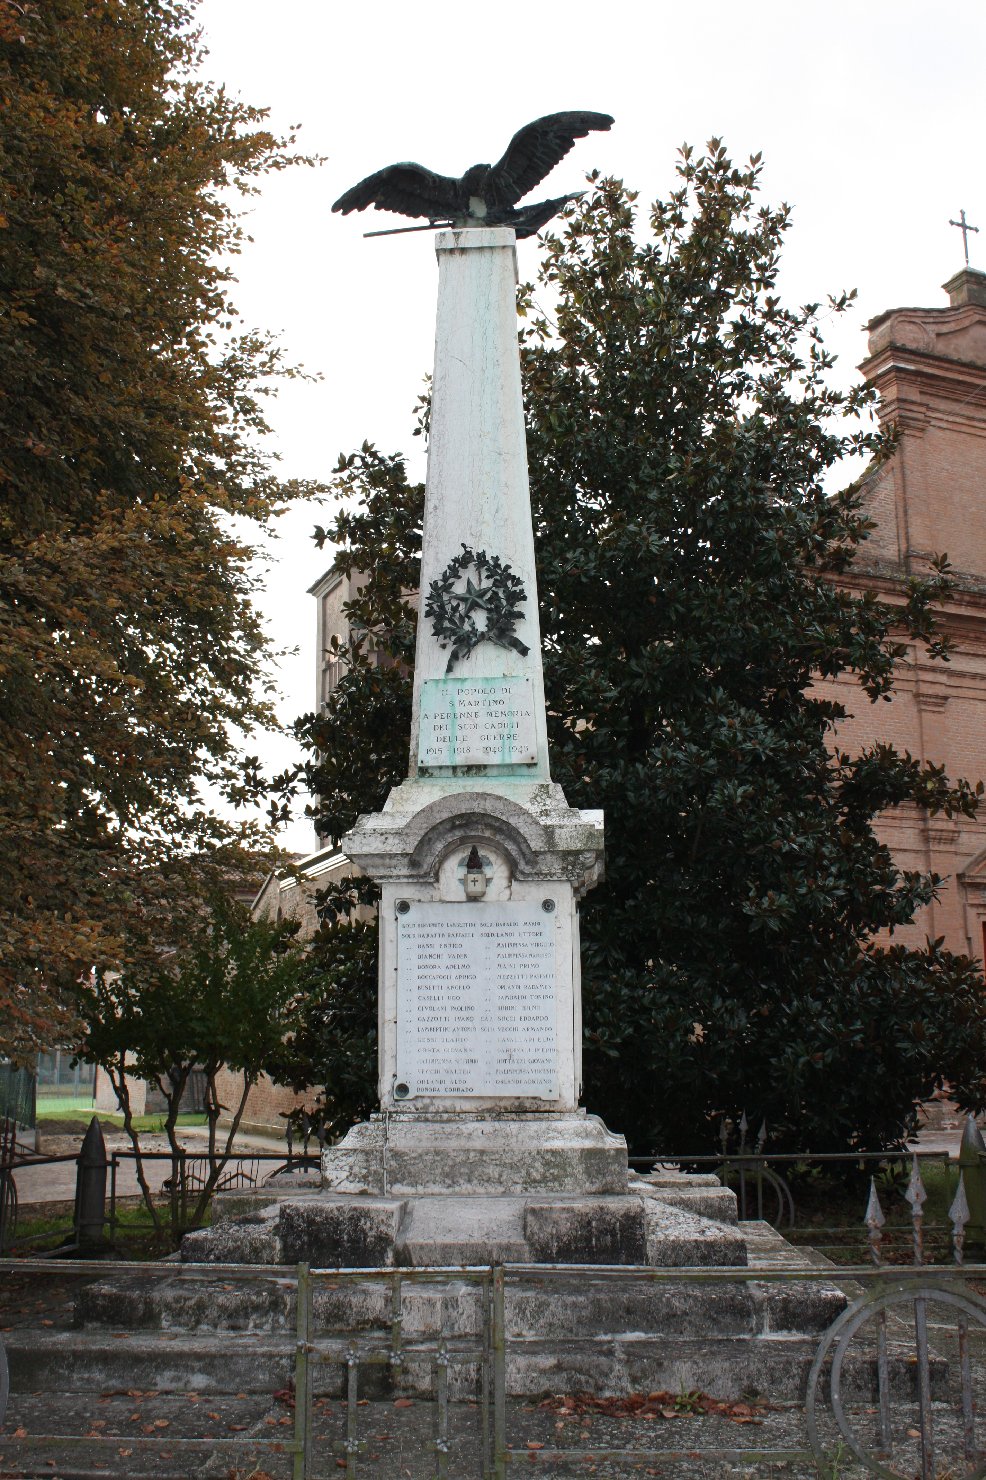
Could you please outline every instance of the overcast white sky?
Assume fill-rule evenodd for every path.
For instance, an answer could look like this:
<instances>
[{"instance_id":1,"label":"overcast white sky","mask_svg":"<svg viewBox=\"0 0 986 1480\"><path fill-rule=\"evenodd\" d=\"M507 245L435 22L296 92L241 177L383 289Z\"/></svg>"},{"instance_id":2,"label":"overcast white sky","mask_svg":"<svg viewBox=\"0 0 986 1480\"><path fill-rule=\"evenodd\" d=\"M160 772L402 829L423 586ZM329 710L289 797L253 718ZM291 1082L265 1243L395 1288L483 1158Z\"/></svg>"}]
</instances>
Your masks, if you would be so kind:
<instances>
[{"instance_id":1,"label":"overcast white sky","mask_svg":"<svg viewBox=\"0 0 986 1480\"><path fill-rule=\"evenodd\" d=\"M830 335L846 378L865 354L864 323L882 310L905 304L945 306L940 284L963 265L960 233L948 224L962 209L985 230L970 239L971 265L986 268L986 186L982 170L986 7L976 0L715 0L610 0L469 5L460 0L346 0L202 0L208 73L250 103L270 107L275 128L301 123L300 145L327 158L320 170L291 170L269 179L249 210L252 244L238 262L238 303L248 323L278 331L289 356L325 377L313 386L286 384L270 414L285 475L327 477L339 453L370 439L385 449L419 453L410 412L431 361L436 278L433 244L428 234L363 241L362 231L401 222L371 211L346 218L330 215L331 201L363 176L398 159L411 159L454 176L476 161L498 159L513 131L537 115L588 107L615 115L613 131L582 140L545 185L545 195L578 188L590 167L620 175L647 200L671 189L677 146L721 135L737 161L764 152L764 197L794 206L782 284L785 296L800 303L856 286L859 305ZM309 539L320 510L299 507L284 519L264 604L276 640L301 648L280 674L286 720L312 707L314 691L314 602L304 593L329 562ZM308 850L313 834L303 821L285 835L285 846ZM538 247L521 243L521 273L533 277Z\"/></svg>"}]
</instances>

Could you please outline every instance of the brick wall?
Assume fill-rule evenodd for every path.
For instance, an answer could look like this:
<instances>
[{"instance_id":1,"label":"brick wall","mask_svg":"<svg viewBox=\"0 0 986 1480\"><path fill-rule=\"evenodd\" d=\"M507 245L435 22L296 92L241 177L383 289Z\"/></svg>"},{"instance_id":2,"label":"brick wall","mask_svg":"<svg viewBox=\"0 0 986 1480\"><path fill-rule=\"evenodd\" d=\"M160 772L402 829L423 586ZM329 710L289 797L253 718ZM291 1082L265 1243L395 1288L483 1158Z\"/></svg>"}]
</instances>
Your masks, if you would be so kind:
<instances>
[{"instance_id":1,"label":"brick wall","mask_svg":"<svg viewBox=\"0 0 986 1480\"><path fill-rule=\"evenodd\" d=\"M854 681L818 684L819 692L840 699L850 714L838 729L837 742L851 753L882 739L922 760L943 764L951 777L986 778L986 274L966 271L947 284L951 300L949 308L892 310L870 324L870 355L861 368L881 392L881 421L897 427L900 442L893 458L865 484L865 506L876 527L846 585L858 591L872 590L884 600L900 600L907 579L924 573L931 555L947 553L956 576L956 588L939 612L939 626L953 644L949 663L934 661L912 644L901 666L893 699L872 704ZM895 937L913 945L943 935L949 948L982 957L986 900L986 820L931 818L912 807L886 813L876 828L902 868L936 872L945 878L940 898Z\"/></svg>"},{"instance_id":2,"label":"brick wall","mask_svg":"<svg viewBox=\"0 0 986 1480\"><path fill-rule=\"evenodd\" d=\"M285 1136L286 1122L284 1117L295 1108L312 1108L318 1092L316 1087L300 1095L283 1086L277 1085L266 1075L262 1075L257 1084L251 1087L241 1125L241 1130L273 1135L282 1140ZM242 1075L224 1068L217 1077L217 1090L220 1102L226 1108L219 1124L228 1124L242 1093Z\"/></svg>"}]
</instances>

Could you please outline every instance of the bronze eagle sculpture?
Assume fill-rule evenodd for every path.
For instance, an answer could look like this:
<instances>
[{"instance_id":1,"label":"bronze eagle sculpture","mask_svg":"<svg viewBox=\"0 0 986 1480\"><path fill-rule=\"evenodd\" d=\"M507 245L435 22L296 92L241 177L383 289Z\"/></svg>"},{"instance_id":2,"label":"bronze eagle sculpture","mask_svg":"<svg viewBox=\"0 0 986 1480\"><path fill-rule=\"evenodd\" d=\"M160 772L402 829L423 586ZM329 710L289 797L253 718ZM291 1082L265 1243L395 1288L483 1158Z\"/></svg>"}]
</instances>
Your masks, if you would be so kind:
<instances>
[{"instance_id":1,"label":"bronze eagle sculpture","mask_svg":"<svg viewBox=\"0 0 986 1480\"><path fill-rule=\"evenodd\" d=\"M547 115L526 125L514 135L497 165L475 164L459 178L441 176L413 162L398 162L373 173L346 192L334 204L331 210L345 214L372 206L406 216L427 218L432 225L479 226L506 226L514 228L518 239L536 234L564 205L579 195L567 195L518 208L517 204L567 155L576 140L593 131L609 130L614 120L609 114L586 111L570 111Z\"/></svg>"}]
</instances>

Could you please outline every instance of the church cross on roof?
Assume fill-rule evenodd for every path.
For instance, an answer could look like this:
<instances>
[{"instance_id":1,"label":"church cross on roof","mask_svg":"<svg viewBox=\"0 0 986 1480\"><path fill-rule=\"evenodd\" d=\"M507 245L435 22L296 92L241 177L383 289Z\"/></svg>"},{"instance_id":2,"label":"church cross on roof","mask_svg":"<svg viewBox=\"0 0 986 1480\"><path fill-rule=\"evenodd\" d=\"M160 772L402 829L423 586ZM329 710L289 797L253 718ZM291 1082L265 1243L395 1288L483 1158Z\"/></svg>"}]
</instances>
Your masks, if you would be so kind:
<instances>
[{"instance_id":1,"label":"church cross on roof","mask_svg":"<svg viewBox=\"0 0 986 1480\"><path fill-rule=\"evenodd\" d=\"M967 221L964 207L960 212L960 218L958 221L950 219L949 224L960 229L963 236L963 243L965 262L966 267L969 268L968 236L969 232L979 233L979 227L970 225Z\"/></svg>"}]
</instances>

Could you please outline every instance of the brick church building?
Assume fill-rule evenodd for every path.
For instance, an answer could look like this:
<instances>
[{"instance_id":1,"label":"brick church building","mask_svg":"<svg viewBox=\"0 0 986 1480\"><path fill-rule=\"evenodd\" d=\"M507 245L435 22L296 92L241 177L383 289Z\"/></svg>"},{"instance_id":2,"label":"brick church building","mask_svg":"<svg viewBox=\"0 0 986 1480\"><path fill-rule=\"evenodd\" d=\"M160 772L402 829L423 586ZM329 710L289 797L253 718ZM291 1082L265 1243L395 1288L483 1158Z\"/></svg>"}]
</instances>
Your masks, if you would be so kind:
<instances>
[{"instance_id":1,"label":"brick church building","mask_svg":"<svg viewBox=\"0 0 986 1480\"><path fill-rule=\"evenodd\" d=\"M852 716L839 727L838 742L851 753L882 739L920 760L943 764L949 777L986 778L986 274L967 268L945 283L949 307L891 309L869 323L869 353L860 370L880 393L880 421L897 427L899 442L894 456L864 481L865 506L875 526L844 584L891 602L902 599L907 580L926 572L929 557L945 552L953 568L954 590L938 611L939 628L951 641L950 661L934 660L912 644L899 668L893 699L872 703L852 680L819 686L838 697ZM876 829L902 868L937 873L944 879L939 898L896 936L910 945L943 935L948 949L982 958L986 949L986 814L977 819L931 817L914 806L890 810Z\"/></svg>"}]
</instances>

